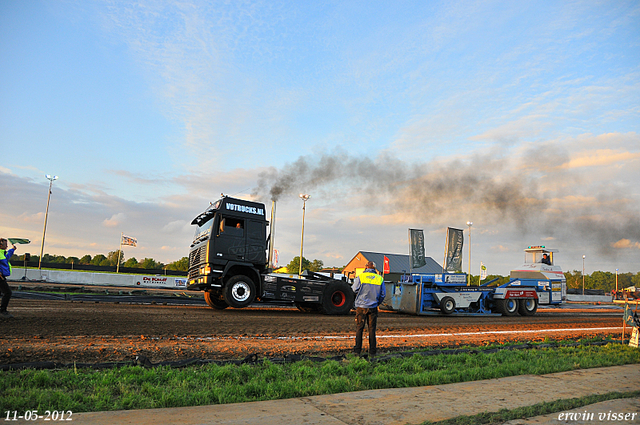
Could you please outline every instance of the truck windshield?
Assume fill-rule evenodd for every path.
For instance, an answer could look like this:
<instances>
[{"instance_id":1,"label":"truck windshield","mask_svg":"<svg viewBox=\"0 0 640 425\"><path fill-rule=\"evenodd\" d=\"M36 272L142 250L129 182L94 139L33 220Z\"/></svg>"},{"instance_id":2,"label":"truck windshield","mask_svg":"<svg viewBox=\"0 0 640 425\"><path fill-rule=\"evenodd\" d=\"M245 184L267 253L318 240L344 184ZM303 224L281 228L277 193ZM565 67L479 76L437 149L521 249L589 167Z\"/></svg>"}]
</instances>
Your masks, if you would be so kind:
<instances>
[{"instance_id":1,"label":"truck windshield","mask_svg":"<svg viewBox=\"0 0 640 425\"><path fill-rule=\"evenodd\" d=\"M196 229L194 237L193 242L196 243L209 238L211 231L212 226L214 222L215 215L211 215L209 219L201 223Z\"/></svg>"}]
</instances>

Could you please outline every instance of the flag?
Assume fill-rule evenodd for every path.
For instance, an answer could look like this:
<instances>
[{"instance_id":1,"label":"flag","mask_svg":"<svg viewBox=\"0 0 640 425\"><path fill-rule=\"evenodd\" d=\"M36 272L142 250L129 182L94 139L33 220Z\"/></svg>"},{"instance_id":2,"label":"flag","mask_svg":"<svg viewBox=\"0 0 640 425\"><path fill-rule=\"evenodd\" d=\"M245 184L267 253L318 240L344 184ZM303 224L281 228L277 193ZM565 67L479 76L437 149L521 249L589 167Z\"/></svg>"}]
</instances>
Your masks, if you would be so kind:
<instances>
[{"instance_id":1,"label":"flag","mask_svg":"<svg viewBox=\"0 0 640 425\"><path fill-rule=\"evenodd\" d=\"M8 240L11 244L15 245L16 244L29 244L30 242L30 240L29 239L21 238L8 238Z\"/></svg>"},{"instance_id":2,"label":"flag","mask_svg":"<svg viewBox=\"0 0 640 425\"><path fill-rule=\"evenodd\" d=\"M137 239L123 235L122 234L122 239L121 244L135 247L137 246Z\"/></svg>"},{"instance_id":3,"label":"flag","mask_svg":"<svg viewBox=\"0 0 640 425\"><path fill-rule=\"evenodd\" d=\"M425 251L424 246L424 239L423 230L419 229L410 229L411 267L412 269L419 268L426 265Z\"/></svg>"},{"instance_id":4,"label":"flag","mask_svg":"<svg viewBox=\"0 0 640 425\"><path fill-rule=\"evenodd\" d=\"M462 252L464 240L463 230L448 227L447 230L447 238L445 256L445 271L462 272Z\"/></svg>"},{"instance_id":5,"label":"flag","mask_svg":"<svg viewBox=\"0 0 640 425\"><path fill-rule=\"evenodd\" d=\"M480 280L483 280L487 278L487 269L485 265L481 261L481 271Z\"/></svg>"},{"instance_id":6,"label":"flag","mask_svg":"<svg viewBox=\"0 0 640 425\"><path fill-rule=\"evenodd\" d=\"M384 257L383 264L383 274L389 274L390 272L389 258L385 255Z\"/></svg>"},{"instance_id":7,"label":"flag","mask_svg":"<svg viewBox=\"0 0 640 425\"><path fill-rule=\"evenodd\" d=\"M275 249L273 251L273 265L274 269L277 268L278 268L279 255L279 251Z\"/></svg>"}]
</instances>

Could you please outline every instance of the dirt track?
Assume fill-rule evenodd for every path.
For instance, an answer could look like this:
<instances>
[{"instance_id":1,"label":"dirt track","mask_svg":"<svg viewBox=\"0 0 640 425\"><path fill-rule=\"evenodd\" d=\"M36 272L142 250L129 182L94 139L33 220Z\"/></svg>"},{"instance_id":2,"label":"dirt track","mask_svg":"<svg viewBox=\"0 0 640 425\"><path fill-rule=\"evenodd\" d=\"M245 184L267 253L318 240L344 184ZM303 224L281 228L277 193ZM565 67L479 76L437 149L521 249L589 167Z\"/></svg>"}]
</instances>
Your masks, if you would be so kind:
<instances>
[{"instance_id":1,"label":"dirt track","mask_svg":"<svg viewBox=\"0 0 640 425\"><path fill-rule=\"evenodd\" d=\"M354 316L327 316L319 314L306 314L290 308L259 308L215 310L207 307L150 305L11 299L10 310L16 318L1 322L0 351L0 364L41 361L72 362L105 362L133 360L136 354L143 354L155 362L165 360L182 360L191 358L214 359L235 359L255 353L262 357L281 357L287 354L296 354L329 356L349 352L353 344ZM416 316L381 311L378 324L379 353L417 348L429 349L462 345L484 345L491 342L557 340L609 334L619 339L622 313L620 309L595 309L541 308L535 317L472 316L468 317Z\"/></svg>"}]
</instances>

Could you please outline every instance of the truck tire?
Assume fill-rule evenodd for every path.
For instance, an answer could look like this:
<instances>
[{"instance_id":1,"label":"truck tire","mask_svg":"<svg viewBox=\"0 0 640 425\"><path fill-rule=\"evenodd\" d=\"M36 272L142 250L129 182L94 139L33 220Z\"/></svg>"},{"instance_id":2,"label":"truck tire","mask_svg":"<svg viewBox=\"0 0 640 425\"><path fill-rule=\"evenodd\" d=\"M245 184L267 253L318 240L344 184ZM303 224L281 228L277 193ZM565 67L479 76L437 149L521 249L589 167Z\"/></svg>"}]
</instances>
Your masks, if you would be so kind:
<instances>
[{"instance_id":1,"label":"truck tire","mask_svg":"<svg viewBox=\"0 0 640 425\"><path fill-rule=\"evenodd\" d=\"M295 304L298 309L302 312L307 313L317 312L320 308L321 307L317 304L305 302L296 302Z\"/></svg>"},{"instance_id":2,"label":"truck tire","mask_svg":"<svg viewBox=\"0 0 640 425\"><path fill-rule=\"evenodd\" d=\"M349 313L353 306L355 295L349 285L344 282L330 282L324 290L321 309L324 314L333 315L343 315Z\"/></svg>"},{"instance_id":3,"label":"truck tire","mask_svg":"<svg viewBox=\"0 0 640 425\"><path fill-rule=\"evenodd\" d=\"M519 301L518 313L523 316L531 316L535 314L537 310L538 305L538 301L535 299L523 299Z\"/></svg>"},{"instance_id":4,"label":"truck tire","mask_svg":"<svg viewBox=\"0 0 640 425\"><path fill-rule=\"evenodd\" d=\"M517 299L504 299L500 300L497 300L496 305L497 312L502 314L504 316L513 316L517 314L518 310L518 306L519 304Z\"/></svg>"},{"instance_id":5,"label":"truck tire","mask_svg":"<svg viewBox=\"0 0 640 425\"><path fill-rule=\"evenodd\" d=\"M253 302L256 296L256 290L254 282L246 276L242 275L238 275L230 278L227 282L224 288L224 301L230 306L236 308L242 308L247 306Z\"/></svg>"},{"instance_id":6,"label":"truck tire","mask_svg":"<svg viewBox=\"0 0 640 425\"><path fill-rule=\"evenodd\" d=\"M455 301L452 297L446 296L441 299L440 304L440 308L442 312L443 313L449 315L447 314L451 314L455 311L456 303L455 305Z\"/></svg>"},{"instance_id":7,"label":"truck tire","mask_svg":"<svg viewBox=\"0 0 640 425\"><path fill-rule=\"evenodd\" d=\"M226 308L229 306L224 300L223 296L219 292L209 291L205 291L204 298L207 304L212 308L221 310Z\"/></svg>"}]
</instances>

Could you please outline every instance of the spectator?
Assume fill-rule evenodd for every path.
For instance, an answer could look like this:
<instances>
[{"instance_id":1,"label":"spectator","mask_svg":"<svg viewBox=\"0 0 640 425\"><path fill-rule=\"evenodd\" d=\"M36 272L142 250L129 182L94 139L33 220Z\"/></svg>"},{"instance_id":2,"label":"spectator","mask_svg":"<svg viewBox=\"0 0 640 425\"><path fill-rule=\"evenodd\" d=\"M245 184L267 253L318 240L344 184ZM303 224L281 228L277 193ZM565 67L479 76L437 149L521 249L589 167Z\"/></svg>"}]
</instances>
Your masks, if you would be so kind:
<instances>
[{"instance_id":1,"label":"spectator","mask_svg":"<svg viewBox=\"0 0 640 425\"><path fill-rule=\"evenodd\" d=\"M378 307L384 300L386 293L383 278L377 274L375 263L369 261L366 265L364 272L355 278L352 288L356 295L355 303L356 313L356 341L354 351L359 356L362 350L364 324L368 323L369 343L369 354L370 358L375 357L377 351L376 336L376 332L378 312Z\"/></svg>"},{"instance_id":2,"label":"spectator","mask_svg":"<svg viewBox=\"0 0 640 425\"><path fill-rule=\"evenodd\" d=\"M7 250L7 239L0 238L0 293L3 295L0 303L0 319L9 319L15 317L6 311L12 294L12 292L7 281L7 277L9 277L11 273L11 265L9 261L15 251L16 247L14 244L12 249Z\"/></svg>"}]
</instances>

